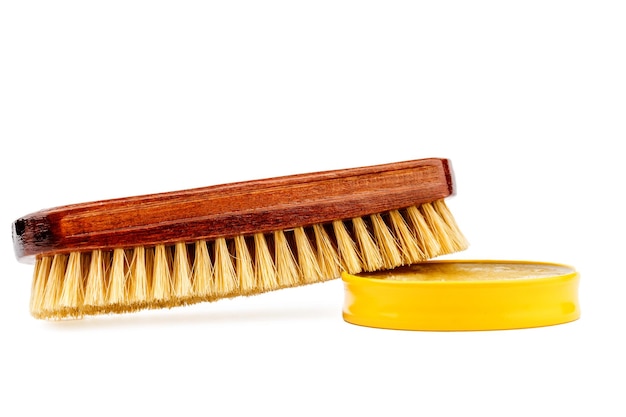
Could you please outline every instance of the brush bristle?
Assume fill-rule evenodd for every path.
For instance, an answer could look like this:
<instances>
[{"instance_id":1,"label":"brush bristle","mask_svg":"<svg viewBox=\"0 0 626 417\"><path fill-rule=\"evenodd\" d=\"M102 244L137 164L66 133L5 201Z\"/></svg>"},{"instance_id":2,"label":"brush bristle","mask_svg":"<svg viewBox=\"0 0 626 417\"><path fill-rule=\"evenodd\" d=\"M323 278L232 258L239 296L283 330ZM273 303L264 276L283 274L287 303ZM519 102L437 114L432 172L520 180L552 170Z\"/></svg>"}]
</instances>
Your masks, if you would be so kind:
<instances>
[{"instance_id":1,"label":"brush bristle","mask_svg":"<svg viewBox=\"0 0 626 417\"><path fill-rule=\"evenodd\" d=\"M342 269L350 273L389 269L466 249L467 243L443 200L399 210L352 219L279 231L205 241L187 242L149 247L123 248L41 256L36 261L30 306L33 317L48 319L77 318L87 315L129 312L144 309L166 308L245 295L250 295L338 278Z\"/></svg>"}]
</instances>

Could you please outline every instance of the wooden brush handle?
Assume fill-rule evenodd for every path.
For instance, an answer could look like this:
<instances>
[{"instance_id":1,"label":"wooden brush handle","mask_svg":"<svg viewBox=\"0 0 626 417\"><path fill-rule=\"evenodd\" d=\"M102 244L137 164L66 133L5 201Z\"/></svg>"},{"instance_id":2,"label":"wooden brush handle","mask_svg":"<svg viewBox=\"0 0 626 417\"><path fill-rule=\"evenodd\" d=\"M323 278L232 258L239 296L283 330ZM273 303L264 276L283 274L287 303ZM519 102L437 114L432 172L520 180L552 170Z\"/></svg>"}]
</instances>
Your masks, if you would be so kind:
<instances>
[{"instance_id":1,"label":"wooden brush handle","mask_svg":"<svg viewBox=\"0 0 626 417\"><path fill-rule=\"evenodd\" d=\"M295 175L212 186L194 189L64 206L32 213L15 221L13 225L13 240L17 259L28 261L35 255L99 249L125 248L158 244L251 234L352 218L430 202L446 197L453 193L453 176L448 159L432 158L364 167Z\"/></svg>"}]
</instances>

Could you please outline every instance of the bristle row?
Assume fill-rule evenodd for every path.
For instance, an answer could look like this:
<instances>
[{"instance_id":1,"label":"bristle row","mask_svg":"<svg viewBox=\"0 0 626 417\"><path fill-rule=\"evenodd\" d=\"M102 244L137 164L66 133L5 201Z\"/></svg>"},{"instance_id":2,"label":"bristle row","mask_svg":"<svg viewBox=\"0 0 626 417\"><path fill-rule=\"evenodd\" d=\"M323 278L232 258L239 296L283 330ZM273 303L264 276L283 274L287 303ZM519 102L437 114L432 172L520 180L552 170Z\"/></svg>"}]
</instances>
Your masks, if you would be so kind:
<instances>
[{"instance_id":1,"label":"bristle row","mask_svg":"<svg viewBox=\"0 0 626 417\"><path fill-rule=\"evenodd\" d=\"M342 270L352 273L392 268L406 264L411 264L464 249L467 245L444 201L435 202L365 217L247 236L147 247L44 256L37 259L32 289L31 312L37 318L80 317L84 315L127 312L141 309L170 307L243 295L248 295L338 278Z\"/></svg>"}]
</instances>

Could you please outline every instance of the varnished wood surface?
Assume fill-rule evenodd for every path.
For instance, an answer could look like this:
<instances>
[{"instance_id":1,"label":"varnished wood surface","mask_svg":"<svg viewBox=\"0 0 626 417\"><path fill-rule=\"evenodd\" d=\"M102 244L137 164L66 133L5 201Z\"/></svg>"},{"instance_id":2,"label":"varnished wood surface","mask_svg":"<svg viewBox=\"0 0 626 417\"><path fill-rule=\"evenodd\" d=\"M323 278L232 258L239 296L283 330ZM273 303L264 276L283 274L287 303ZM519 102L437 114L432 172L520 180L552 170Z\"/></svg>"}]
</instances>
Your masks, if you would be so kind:
<instances>
[{"instance_id":1,"label":"varnished wood surface","mask_svg":"<svg viewBox=\"0 0 626 417\"><path fill-rule=\"evenodd\" d=\"M453 193L453 177L448 159L430 158L387 164L295 175L212 186L187 190L70 205L35 212L16 220L13 225L13 238L15 253L18 259L25 261L39 254L139 246L251 234L357 217L420 204L447 197Z\"/></svg>"}]
</instances>

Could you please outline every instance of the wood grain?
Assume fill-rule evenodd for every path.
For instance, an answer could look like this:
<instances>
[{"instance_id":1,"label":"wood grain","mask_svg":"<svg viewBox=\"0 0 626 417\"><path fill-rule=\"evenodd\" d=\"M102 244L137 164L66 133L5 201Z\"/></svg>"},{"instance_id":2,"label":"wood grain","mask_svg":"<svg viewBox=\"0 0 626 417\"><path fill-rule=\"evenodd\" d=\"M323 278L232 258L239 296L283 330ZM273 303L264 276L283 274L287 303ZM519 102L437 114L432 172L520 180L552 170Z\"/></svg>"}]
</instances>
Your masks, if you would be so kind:
<instances>
[{"instance_id":1,"label":"wood grain","mask_svg":"<svg viewBox=\"0 0 626 417\"><path fill-rule=\"evenodd\" d=\"M420 204L447 197L454 192L451 167L448 159L430 158L395 163L287 176L212 186L187 190L70 205L39 211L20 218L13 223L13 239L15 254L20 261L30 261L34 255L122 247L147 246L157 244L251 234L352 218Z\"/></svg>"}]
</instances>

